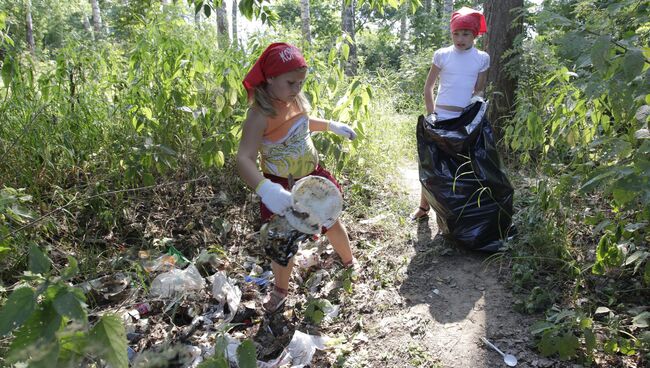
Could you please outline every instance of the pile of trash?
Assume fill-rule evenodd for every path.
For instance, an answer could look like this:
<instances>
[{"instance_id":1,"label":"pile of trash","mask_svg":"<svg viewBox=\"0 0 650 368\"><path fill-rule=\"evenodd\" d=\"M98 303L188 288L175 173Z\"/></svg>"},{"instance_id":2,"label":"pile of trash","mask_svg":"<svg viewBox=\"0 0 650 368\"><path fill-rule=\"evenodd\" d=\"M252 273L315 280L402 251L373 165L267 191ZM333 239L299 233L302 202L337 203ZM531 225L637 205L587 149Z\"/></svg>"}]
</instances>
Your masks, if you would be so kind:
<instances>
[{"instance_id":1,"label":"pile of trash","mask_svg":"<svg viewBox=\"0 0 650 368\"><path fill-rule=\"evenodd\" d=\"M333 292L341 289L341 280L335 278L331 267L327 271L319 266L331 266L336 257L331 248L325 249L324 242L309 238L295 257L297 271L291 284L302 289L294 294L299 300L294 307L276 315L264 315L260 303L274 280L267 257L245 256L239 259L227 261L225 253L203 251L191 261L169 244L164 254L149 250L138 251L137 259L130 260L133 272L119 272L76 285L83 290L93 310L89 315L91 319L107 314L115 314L121 317L127 333L130 366L144 366L159 365L162 360L169 366L197 367L200 363L214 355L218 340L227 342L223 354L232 366L239 366L236 350L245 340L251 340L256 348L259 367L291 367L309 365L316 351L325 349L334 339L298 331L300 307L305 307L305 317L318 324L322 321L331 321L338 316L339 308L325 298Z\"/></svg>"}]
</instances>

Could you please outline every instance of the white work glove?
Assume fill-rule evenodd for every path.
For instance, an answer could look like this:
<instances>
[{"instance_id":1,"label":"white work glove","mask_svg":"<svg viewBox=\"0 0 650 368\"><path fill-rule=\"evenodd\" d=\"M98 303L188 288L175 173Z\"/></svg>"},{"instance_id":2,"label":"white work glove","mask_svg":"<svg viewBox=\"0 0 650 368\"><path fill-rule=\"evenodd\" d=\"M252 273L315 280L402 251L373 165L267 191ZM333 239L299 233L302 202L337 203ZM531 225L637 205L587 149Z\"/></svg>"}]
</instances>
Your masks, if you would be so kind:
<instances>
[{"instance_id":1,"label":"white work glove","mask_svg":"<svg viewBox=\"0 0 650 368\"><path fill-rule=\"evenodd\" d=\"M437 120L437 115L434 111L434 113L429 113L431 114L426 115L425 120L429 125L434 125Z\"/></svg>"},{"instance_id":2,"label":"white work glove","mask_svg":"<svg viewBox=\"0 0 650 368\"><path fill-rule=\"evenodd\" d=\"M261 198L262 201L270 211L279 215L283 215L292 207L292 200L291 193L283 188L282 185L275 183L268 179L264 179L257 187L256 192Z\"/></svg>"},{"instance_id":3,"label":"white work glove","mask_svg":"<svg viewBox=\"0 0 650 368\"><path fill-rule=\"evenodd\" d=\"M334 121L329 121L328 124L328 130L340 136L342 136L352 140L356 138L356 134L352 128L346 124Z\"/></svg>"},{"instance_id":4,"label":"white work glove","mask_svg":"<svg viewBox=\"0 0 650 368\"><path fill-rule=\"evenodd\" d=\"M482 97L478 95L473 95L470 100L470 105L475 104L473 103L479 102L483 103L485 102L483 98L484 97Z\"/></svg>"}]
</instances>

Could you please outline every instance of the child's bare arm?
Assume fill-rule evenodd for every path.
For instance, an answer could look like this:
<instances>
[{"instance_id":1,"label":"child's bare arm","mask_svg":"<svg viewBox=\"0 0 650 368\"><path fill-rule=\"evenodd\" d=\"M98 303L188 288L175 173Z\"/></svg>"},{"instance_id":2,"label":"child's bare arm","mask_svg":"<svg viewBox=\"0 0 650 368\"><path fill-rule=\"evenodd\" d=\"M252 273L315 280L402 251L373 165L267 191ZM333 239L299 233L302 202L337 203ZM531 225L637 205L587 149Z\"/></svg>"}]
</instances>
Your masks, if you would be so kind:
<instances>
[{"instance_id":1,"label":"child's bare arm","mask_svg":"<svg viewBox=\"0 0 650 368\"><path fill-rule=\"evenodd\" d=\"M485 87L486 87L487 75L487 69L486 71L479 73L476 83L474 88L473 95L477 96L484 97Z\"/></svg>"},{"instance_id":2,"label":"child's bare arm","mask_svg":"<svg viewBox=\"0 0 650 368\"><path fill-rule=\"evenodd\" d=\"M309 121L309 130L312 131L327 131L328 129L328 120L317 118L311 118L310 116Z\"/></svg>"},{"instance_id":3,"label":"child's bare arm","mask_svg":"<svg viewBox=\"0 0 650 368\"><path fill-rule=\"evenodd\" d=\"M433 64L432 65L427 78L424 89L424 96L427 113L429 114L433 112L435 108L434 92L434 88L440 72L440 68Z\"/></svg>"},{"instance_id":4,"label":"child's bare arm","mask_svg":"<svg viewBox=\"0 0 650 368\"><path fill-rule=\"evenodd\" d=\"M237 166L240 175L246 184L255 189L264 178L257 165L257 157L259 148L261 144L266 122L263 116L251 108L244 123L242 134L237 155Z\"/></svg>"}]
</instances>

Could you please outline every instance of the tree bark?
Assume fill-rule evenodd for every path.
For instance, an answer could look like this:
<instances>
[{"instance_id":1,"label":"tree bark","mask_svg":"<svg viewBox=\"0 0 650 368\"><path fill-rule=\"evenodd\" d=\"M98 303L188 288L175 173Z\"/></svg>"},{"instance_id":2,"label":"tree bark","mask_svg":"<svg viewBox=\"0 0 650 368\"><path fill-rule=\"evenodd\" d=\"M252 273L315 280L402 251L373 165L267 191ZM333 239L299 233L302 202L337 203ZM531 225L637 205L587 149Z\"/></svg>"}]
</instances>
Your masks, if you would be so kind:
<instances>
[{"instance_id":1,"label":"tree bark","mask_svg":"<svg viewBox=\"0 0 650 368\"><path fill-rule=\"evenodd\" d=\"M30 53L35 57L35 43L33 33L33 26L31 8L31 0L25 0L26 18L26 40Z\"/></svg>"},{"instance_id":2,"label":"tree bark","mask_svg":"<svg viewBox=\"0 0 650 368\"><path fill-rule=\"evenodd\" d=\"M523 0L487 0L484 4L484 10L488 27L485 42L485 47L490 57L491 63L488 73L488 99L492 102L487 116L493 124L496 132L498 133L498 123L502 118L506 118L512 114L514 107L515 88L517 87L517 77L505 72L505 65L510 61L512 55L506 58L502 57L506 51L513 48L516 37L523 32L523 18L518 10L523 9Z\"/></svg>"},{"instance_id":3,"label":"tree bark","mask_svg":"<svg viewBox=\"0 0 650 368\"><path fill-rule=\"evenodd\" d=\"M401 43L400 47L402 47L406 46L405 43L408 30L407 26L408 12L408 4L404 3L402 6L401 11L400 18L400 43Z\"/></svg>"},{"instance_id":4,"label":"tree bark","mask_svg":"<svg viewBox=\"0 0 650 368\"><path fill-rule=\"evenodd\" d=\"M222 1L220 6L215 6L217 27L217 32L220 40L223 40L224 46L229 44L230 40L229 41L228 24L227 14L226 7L226 1Z\"/></svg>"},{"instance_id":5,"label":"tree bark","mask_svg":"<svg viewBox=\"0 0 650 368\"><path fill-rule=\"evenodd\" d=\"M93 27L95 35L95 39L97 39L101 38L101 34L102 24L101 14L98 0L90 0L92 9L92 15Z\"/></svg>"},{"instance_id":6,"label":"tree bark","mask_svg":"<svg viewBox=\"0 0 650 368\"><path fill-rule=\"evenodd\" d=\"M171 0L161 0L162 5L164 6L171 5Z\"/></svg>"},{"instance_id":7,"label":"tree bark","mask_svg":"<svg viewBox=\"0 0 650 368\"><path fill-rule=\"evenodd\" d=\"M232 0L232 34L233 44L234 46L238 46L238 25L237 21L238 13L238 4L237 0Z\"/></svg>"},{"instance_id":8,"label":"tree bark","mask_svg":"<svg viewBox=\"0 0 650 368\"><path fill-rule=\"evenodd\" d=\"M451 19L451 15L454 9L454 0L444 0L443 7L443 17L450 20Z\"/></svg>"},{"instance_id":9,"label":"tree bark","mask_svg":"<svg viewBox=\"0 0 650 368\"><path fill-rule=\"evenodd\" d=\"M356 0L351 0L349 5L346 5L346 0L342 0L342 33L348 35L352 41L352 42L345 41L349 44L349 54L348 59L345 65L345 75L352 76L356 75L357 69L357 55L355 37L355 12Z\"/></svg>"},{"instance_id":10,"label":"tree bark","mask_svg":"<svg viewBox=\"0 0 650 368\"><path fill-rule=\"evenodd\" d=\"M423 4L424 10L426 14L430 14L431 13L432 5L432 0L424 0Z\"/></svg>"},{"instance_id":11,"label":"tree bark","mask_svg":"<svg viewBox=\"0 0 650 368\"><path fill-rule=\"evenodd\" d=\"M301 26L303 35L303 39L307 44L311 43L310 20L310 4L309 0L300 0L301 14Z\"/></svg>"}]
</instances>

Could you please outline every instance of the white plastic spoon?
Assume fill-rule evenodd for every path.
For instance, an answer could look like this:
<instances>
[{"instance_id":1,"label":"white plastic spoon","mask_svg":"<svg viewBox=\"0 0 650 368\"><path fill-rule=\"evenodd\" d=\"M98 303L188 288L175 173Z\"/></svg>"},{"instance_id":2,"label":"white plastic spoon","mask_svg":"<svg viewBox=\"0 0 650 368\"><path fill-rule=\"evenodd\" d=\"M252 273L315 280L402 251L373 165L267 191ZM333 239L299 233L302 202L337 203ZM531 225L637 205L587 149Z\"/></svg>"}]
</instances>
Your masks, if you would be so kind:
<instances>
[{"instance_id":1,"label":"white plastic spoon","mask_svg":"<svg viewBox=\"0 0 650 368\"><path fill-rule=\"evenodd\" d=\"M485 338L481 336L481 340L487 345L492 348L496 351L503 357L504 361L508 366L512 367L516 366L517 362L517 360L515 356L510 354L506 354L504 353L494 345Z\"/></svg>"}]
</instances>

